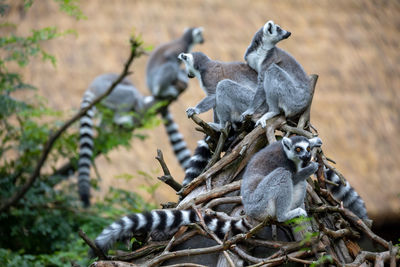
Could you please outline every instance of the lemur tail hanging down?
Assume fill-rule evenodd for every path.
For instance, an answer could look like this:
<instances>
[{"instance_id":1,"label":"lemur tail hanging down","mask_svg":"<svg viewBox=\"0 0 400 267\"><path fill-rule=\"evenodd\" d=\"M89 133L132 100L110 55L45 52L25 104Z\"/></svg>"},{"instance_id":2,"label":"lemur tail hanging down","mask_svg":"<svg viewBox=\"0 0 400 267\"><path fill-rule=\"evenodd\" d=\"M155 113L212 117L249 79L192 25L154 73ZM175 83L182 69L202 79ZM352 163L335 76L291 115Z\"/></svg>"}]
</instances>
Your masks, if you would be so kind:
<instances>
[{"instance_id":1,"label":"lemur tail hanging down","mask_svg":"<svg viewBox=\"0 0 400 267\"><path fill-rule=\"evenodd\" d=\"M182 135L179 131L178 125L174 122L172 114L166 109L161 112L163 122L167 132L171 146L172 146L174 153L183 169L188 170L191 153L186 144Z\"/></svg>"},{"instance_id":2,"label":"lemur tail hanging down","mask_svg":"<svg viewBox=\"0 0 400 267\"><path fill-rule=\"evenodd\" d=\"M188 210L164 209L162 210L154 210L144 213L137 213L128 215L113 223L103 230L99 236L95 239L95 243L105 254L115 242L129 240L136 235L150 234L153 232L157 231L165 233L172 233L177 231L180 226L187 225L193 223L200 222L196 212L192 209ZM234 234L248 231L250 227L244 219L234 220L224 220L210 215L204 214L203 216L205 224L211 231L215 232L218 237L222 238L230 231Z\"/></svg>"},{"instance_id":3,"label":"lemur tail hanging down","mask_svg":"<svg viewBox=\"0 0 400 267\"><path fill-rule=\"evenodd\" d=\"M190 52L194 45L205 42L202 34L203 30L202 28L188 28L180 38L158 46L151 54L147 65L146 74L148 88L153 96L158 99L174 99L178 97L181 92L187 88L188 80L184 72L180 67L181 63L178 59L178 54ZM183 139L183 136L179 133L177 124L173 120L173 118L167 107L161 113L165 127L175 154L181 166L186 170L188 167L188 162L191 153Z\"/></svg>"},{"instance_id":4,"label":"lemur tail hanging down","mask_svg":"<svg viewBox=\"0 0 400 267\"><path fill-rule=\"evenodd\" d=\"M140 112L152 105L154 98L150 96L144 98L128 79L124 79L121 83L116 86L111 94L106 97L102 102L103 105L114 111L114 123L121 125L127 123L133 126L134 122L134 117L125 114L129 111ZM86 207L90 205L90 168L92 161L94 143L93 138L93 123L92 119L96 108L92 108L80 119L80 146L78 166L78 189L80 197ZM101 75L95 78L85 93L81 104L81 108L84 108L91 104L94 99L103 94L118 77L118 75L110 73Z\"/></svg>"}]
</instances>

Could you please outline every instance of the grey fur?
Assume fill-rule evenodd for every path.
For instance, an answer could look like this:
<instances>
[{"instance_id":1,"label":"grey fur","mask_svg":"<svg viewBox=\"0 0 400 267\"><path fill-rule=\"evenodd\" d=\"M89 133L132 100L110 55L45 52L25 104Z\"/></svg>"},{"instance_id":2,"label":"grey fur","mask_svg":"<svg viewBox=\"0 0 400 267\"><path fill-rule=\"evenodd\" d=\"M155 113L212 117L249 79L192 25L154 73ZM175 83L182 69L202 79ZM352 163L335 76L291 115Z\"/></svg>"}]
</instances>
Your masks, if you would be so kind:
<instances>
[{"instance_id":1,"label":"grey fur","mask_svg":"<svg viewBox=\"0 0 400 267\"><path fill-rule=\"evenodd\" d=\"M267 120L283 112L285 116L289 118L297 115L304 111L311 101L310 85L310 81L306 73L300 64L287 52L275 46L280 41L289 37L291 33L282 29L271 21L268 21L255 35L245 54L245 59L249 66L258 72L258 84L257 91L253 99L251 106L242 114L242 118L247 115L251 115L263 105L265 100L269 110L255 123L265 128Z\"/></svg>"},{"instance_id":2,"label":"grey fur","mask_svg":"<svg viewBox=\"0 0 400 267\"><path fill-rule=\"evenodd\" d=\"M332 170L325 168L325 175L328 180L337 184L337 186L327 183L327 188L337 200L343 202L343 206L351 211L355 214L362 219L368 219L367 211L363 200L350 184L347 180L345 185L341 184L340 179Z\"/></svg>"},{"instance_id":3,"label":"grey fur","mask_svg":"<svg viewBox=\"0 0 400 267\"><path fill-rule=\"evenodd\" d=\"M122 82L115 87L111 94L106 97L101 103L114 111L114 122L121 125L126 123L133 127L134 121L133 117L123 114L129 111L141 112L153 103L154 99L153 97L143 97L131 82L125 78ZM85 206L90 206L90 169L93 152L93 123L92 119L94 115L95 109L91 108L80 120L80 148L78 166L78 188L79 194ZM109 73L96 77L85 92L81 104L81 108L87 107L96 98L104 93L119 76L116 74Z\"/></svg>"},{"instance_id":4,"label":"grey fur","mask_svg":"<svg viewBox=\"0 0 400 267\"><path fill-rule=\"evenodd\" d=\"M217 131L221 131L225 126L227 122L231 123L235 130L236 125L235 122L240 122L242 119L241 115L248 109L251 104L256 92L256 84L253 86L247 86L239 83L235 81L229 79L225 79L218 83L216 91L215 112L218 119L218 123L208 123L212 128ZM260 109L256 112L264 114L268 109L265 102Z\"/></svg>"},{"instance_id":5,"label":"grey fur","mask_svg":"<svg viewBox=\"0 0 400 267\"><path fill-rule=\"evenodd\" d=\"M322 141L317 137L310 139L299 136L295 136L290 138L285 137L280 141L271 144L255 154L248 164L244 173L242 182L241 191L245 213L252 218L261 221L269 217L276 218L280 223L298 216L307 216L304 206L304 199L306 192L306 179L317 171L318 164L311 161L311 148L322 146ZM300 151L295 151L298 147Z\"/></svg>"},{"instance_id":6,"label":"grey fur","mask_svg":"<svg viewBox=\"0 0 400 267\"><path fill-rule=\"evenodd\" d=\"M205 92L207 96L200 101L196 106L187 109L187 114L190 118L194 114L201 114L215 107L216 103L216 92L218 83L226 78L249 88L255 88L257 81L257 73L245 63L241 62L225 62L215 61L211 59L202 52L194 52L189 54L181 53L178 58L182 60L185 64L187 73L190 78L198 78L201 87ZM214 111L214 122L218 122L218 117Z\"/></svg>"},{"instance_id":7,"label":"grey fur","mask_svg":"<svg viewBox=\"0 0 400 267\"><path fill-rule=\"evenodd\" d=\"M203 29L201 28L192 28L185 30L184 34L179 38L170 42L161 45L152 52L148 61L146 73L147 85L152 95L158 98L173 98L177 97L179 93L178 88L176 88L176 84L180 82L187 86L187 79L184 71L180 67L181 62L177 58L180 53L185 52L189 52L195 44L204 42L202 33Z\"/></svg>"}]
</instances>

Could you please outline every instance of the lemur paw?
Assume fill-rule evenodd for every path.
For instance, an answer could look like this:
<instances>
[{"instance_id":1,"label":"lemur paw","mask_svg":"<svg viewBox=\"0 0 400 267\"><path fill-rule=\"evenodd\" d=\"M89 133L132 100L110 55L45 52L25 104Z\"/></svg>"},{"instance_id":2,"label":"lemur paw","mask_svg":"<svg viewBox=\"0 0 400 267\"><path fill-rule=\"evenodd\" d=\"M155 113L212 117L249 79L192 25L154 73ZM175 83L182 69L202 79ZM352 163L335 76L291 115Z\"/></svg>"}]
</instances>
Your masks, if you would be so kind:
<instances>
[{"instance_id":1,"label":"lemur paw","mask_svg":"<svg viewBox=\"0 0 400 267\"><path fill-rule=\"evenodd\" d=\"M255 112L250 109L249 109L247 110L241 114L240 120L243 122L244 121L248 118L246 117L252 117L254 113Z\"/></svg>"},{"instance_id":2,"label":"lemur paw","mask_svg":"<svg viewBox=\"0 0 400 267\"><path fill-rule=\"evenodd\" d=\"M258 121L257 119L256 126L261 125L263 129L264 128L266 127L266 122L267 120L265 118L261 117Z\"/></svg>"},{"instance_id":3,"label":"lemur paw","mask_svg":"<svg viewBox=\"0 0 400 267\"><path fill-rule=\"evenodd\" d=\"M186 110L187 116L190 118L191 117L195 114L199 114L199 113L198 109L191 107Z\"/></svg>"},{"instance_id":4,"label":"lemur paw","mask_svg":"<svg viewBox=\"0 0 400 267\"><path fill-rule=\"evenodd\" d=\"M308 166L310 167L313 173L314 173L318 170L319 164L317 162L311 161Z\"/></svg>"},{"instance_id":5,"label":"lemur paw","mask_svg":"<svg viewBox=\"0 0 400 267\"><path fill-rule=\"evenodd\" d=\"M302 216L307 217L307 213L304 209L300 208L299 209L299 215L297 216Z\"/></svg>"}]
</instances>

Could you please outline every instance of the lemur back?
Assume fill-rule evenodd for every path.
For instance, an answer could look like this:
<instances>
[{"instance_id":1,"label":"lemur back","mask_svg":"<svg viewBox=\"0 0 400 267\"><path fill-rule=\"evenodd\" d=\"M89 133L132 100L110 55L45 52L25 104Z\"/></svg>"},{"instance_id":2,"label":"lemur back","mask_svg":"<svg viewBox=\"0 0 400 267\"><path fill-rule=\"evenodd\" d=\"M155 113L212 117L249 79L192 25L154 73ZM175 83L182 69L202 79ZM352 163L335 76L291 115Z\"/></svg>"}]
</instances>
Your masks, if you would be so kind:
<instances>
[{"instance_id":1,"label":"lemur back","mask_svg":"<svg viewBox=\"0 0 400 267\"><path fill-rule=\"evenodd\" d=\"M202 28L190 28L179 38L170 42L158 46L151 54L147 65L146 74L148 88L153 96L158 99L165 99L176 98L179 94L181 92L186 89L188 82L185 72L180 67L181 62L178 59L178 55L183 52L189 52L195 44L202 43L204 40L202 34ZM179 129L168 109L169 108L164 108L161 113L164 125L174 152L181 166L186 170L188 167L188 163L191 153L187 147L182 135L179 133Z\"/></svg>"},{"instance_id":2,"label":"lemur back","mask_svg":"<svg viewBox=\"0 0 400 267\"><path fill-rule=\"evenodd\" d=\"M280 141L271 144L261 150L253 156L246 167L243 177L241 192L245 213L252 218L261 221L269 217L275 218L280 222L288 220L301 215L305 216L307 215L304 209L304 199L306 192L306 179L317 171L318 164L310 161L311 157L311 149L322 145L322 141L318 138L309 139L299 136L295 136L290 138L285 137Z\"/></svg>"},{"instance_id":3,"label":"lemur back","mask_svg":"<svg viewBox=\"0 0 400 267\"><path fill-rule=\"evenodd\" d=\"M256 123L258 125L266 126L266 121L283 112L286 118L291 118L299 114L307 108L311 100L310 80L301 65L289 54L276 46L278 42L289 37L291 33L284 30L269 20L255 35L245 54L245 59L249 66L258 72L258 86L256 96L253 100L251 106L242 116L251 115L263 105L264 100L268 107L268 112L263 115Z\"/></svg>"},{"instance_id":4,"label":"lemur back","mask_svg":"<svg viewBox=\"0 0 400 267\"><path fill-rule=\"evenodd\" d=\"M141 112L146 106L152 102L152 97L144 98L140 93L128 79L125 79L115 87L111 94L106 97L101 103L114 111L114 122L121 125L127 123L132 125L134 122L132 117L123 113L130 111ZM90 205L90 168L92 161L94 143L93 138L93 119L95 108L91 108L80 120L80 147L78 165L78 189L80 197L85 207ZM118 77L116 74L109 73L96 77L85 92L81 104L81 108L84 108L91 104L93 100L105 92Z\"/></svg>"}]
</instances>

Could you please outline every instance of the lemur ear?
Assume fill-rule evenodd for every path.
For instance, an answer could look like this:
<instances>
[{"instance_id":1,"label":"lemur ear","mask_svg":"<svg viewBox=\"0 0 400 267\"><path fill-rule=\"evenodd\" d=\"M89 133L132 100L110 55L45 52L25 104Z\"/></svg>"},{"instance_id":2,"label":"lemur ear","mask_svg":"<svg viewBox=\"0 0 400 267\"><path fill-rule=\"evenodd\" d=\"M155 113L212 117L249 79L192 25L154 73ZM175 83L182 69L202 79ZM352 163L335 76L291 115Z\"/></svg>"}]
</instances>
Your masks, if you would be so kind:
<instances>
[{"instance_id":1,"label":"lemur ear","mask_svg":"<svg viewBox=\"0 0 400 267\"><path fill-rule=\"evenodd\" d=\"M286 147L289 151L292 145L292 142L290 138L284 137L283 136L282 142L285 147Z\"/></svg>"},{"instance_id":2,"label":"lemur ear","mask_svg":"<svg viewBox=\"0 0 400 267\"><path fill-rule=\"evenodd\" d=\"M316 137L309 139L311 149L312 148L317 147L321 147L322 145L322 140L320 138Z\"/></svg>"},{"instance_id":3,"label":"lemur ear","mask_svg":"<svg viewBox=\"0 0 400 267\"><path fill-rule=\"evenodd\" d=\"M267 34L271 35L272 33L273 28L274 24L275 23L271 20L269 21L264 25L263 30L264 34Z\"/></svg>"}]
</instances>

